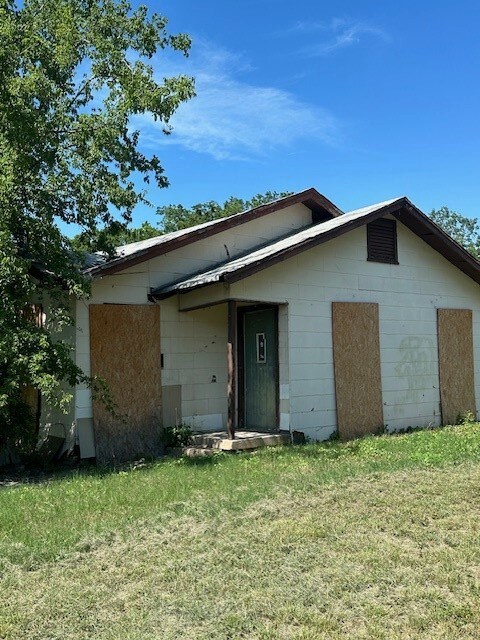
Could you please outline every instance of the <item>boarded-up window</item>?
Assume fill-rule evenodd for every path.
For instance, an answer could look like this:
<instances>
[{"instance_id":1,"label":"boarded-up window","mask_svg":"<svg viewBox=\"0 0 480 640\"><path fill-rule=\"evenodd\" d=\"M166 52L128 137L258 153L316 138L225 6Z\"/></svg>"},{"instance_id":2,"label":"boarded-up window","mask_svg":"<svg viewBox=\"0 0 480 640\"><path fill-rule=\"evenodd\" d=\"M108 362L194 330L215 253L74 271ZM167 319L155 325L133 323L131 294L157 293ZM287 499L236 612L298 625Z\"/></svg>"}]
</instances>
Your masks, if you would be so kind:
<instances>
[{"instance_id":1,"label":"boarded-up window","mask_svg":"<svg viewBox=\"0 0 480 640\"><path fill-rule=\"evenodd\" d=\"M338 434L343 439L349 439L380 431L383 425L383 413L381 384L378 303L352 303L334 302L332 307L334 362Z\"/></svg>"},{"instance_id":2,"label":"boarded-up window","mask_svg":"<svg viewBox=\"0 0 480 640\"><path fill-rule=\"evenodd\" d=\"M105 379L117 405L117 416L111 415L100 401L94 401L93 411L96 455L98 461L127 460L142 456L155 456L161 452L161 367L160 340L160 310L158 306L144 305L90 305L90 333L91 373Z\"/></svg>"},{"instance_id":3,"label":"boarded-up window","mask_svg":"<svg viewBox=\"0 0 480 640\"><path fill-rule=\"evenodd\" d=\"M476 410L474 378L472 311L467 309L437 309L438 329L439 375L442 424L454 424L460 415L470 412L475 416Z\"/></svg>"},{"instance_id":4,"label":"boarded-up window","mask_svg":"<svg viewBox=\"0 0 480 640\"><path fill-rule=\"evenodd\" d=\"M372 222L367 225L367 246L368 260L371 261L395 264L398 264L397 241L396 224L395 220L381 218Z\"/></svg>"}]
</instances>

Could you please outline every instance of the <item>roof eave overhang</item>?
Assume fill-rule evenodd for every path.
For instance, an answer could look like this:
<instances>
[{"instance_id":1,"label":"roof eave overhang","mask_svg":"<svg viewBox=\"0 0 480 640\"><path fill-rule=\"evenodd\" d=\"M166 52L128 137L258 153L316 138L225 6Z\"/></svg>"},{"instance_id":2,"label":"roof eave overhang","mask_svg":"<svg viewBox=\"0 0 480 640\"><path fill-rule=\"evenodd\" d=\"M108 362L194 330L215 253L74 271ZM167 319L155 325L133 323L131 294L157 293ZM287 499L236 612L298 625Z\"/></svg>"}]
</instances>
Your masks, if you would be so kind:
<instances>
[{"instance_id":1,"label":"roof eave overhang","mask_svg":"<svg viewBox=\"0 0 480 640\"><path fill-rule=\"evenodd\" d=\"M189 293L192 291L214 285L219 283L226 282L226 279L221 276L219 278L208 282L203 282L189 288L181 289L177 288L175 284L167 286L168 288L156 290L152 290L148 297L153 301L161 301L167 299L176 295L180 295Z\"/></svg>"},{"instance_id":2,"label":"roof eave overhang","mask_svg":"<svg viewBox=\"0 0 480 640\"><path fill-rule=\"evenodd\" d=\"M271 257L267 261L255 263L225 276L224 280L229 283L234 283L265 268L294 256L312 247L317 246L386 215L392 215L424 241L480 285L480 262L447 234L416 207L406 198L402 198L392 203L380 208L364 216L320 236L308 240Z\"/></svg>"},{"instance_id":3,"label":"roof eave overhang","mask_svg":"<svg viewBox=\"0 0 480 640\"><path fill-rule=\"evenodd\" d=\"M407 200L406 205L393 214L398 220L425 242L478 284L480 284L480 262L461 245L452 238L440 227L410 202Z\"/></svg>"}]
</instances>

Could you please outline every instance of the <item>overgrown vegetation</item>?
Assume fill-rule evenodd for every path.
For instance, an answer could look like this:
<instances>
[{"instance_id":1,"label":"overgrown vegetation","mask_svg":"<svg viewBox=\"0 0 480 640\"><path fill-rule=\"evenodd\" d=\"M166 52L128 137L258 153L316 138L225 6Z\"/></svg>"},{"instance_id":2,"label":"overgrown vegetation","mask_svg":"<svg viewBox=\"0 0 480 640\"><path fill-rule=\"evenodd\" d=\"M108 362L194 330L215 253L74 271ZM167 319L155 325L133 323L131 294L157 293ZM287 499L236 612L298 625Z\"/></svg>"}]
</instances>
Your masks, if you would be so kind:
<instances>
[{"instance_id":1,"label":"overgrown vegetation","mask_svg":"<svg viewBox=\"0 0 480 640\"><path fill-rule=\"evenodd\" d=\"M6 640L56 638L67 640L123 638L127 640L194 638L299 638L439 639L476 638L480 625L478 520L480 471L480 424L471 424L394 436L371 437L343 444L336 442L263 450L251 455L219 455L210 459L166 461L118 471L93 470L37 485L0 490L0 571L3 577L0 603L0 636Z\"/></svg>"},{"instance_id":2,"label":"overgrown vegetation","mask_svg":"<svg viewBox=\"0 0 480 640\"><path fill-rule=\"evenodd\" d=\"M177 424L179 425L168 426L163 429L162 438L165 447L183 447L189 445L191 441L193 433L191 428L187 425L183 423Z\"/></svg>"},{"instance_id":3,"label":"overgrown vegetation","mask_svg":"<svg viewBox=\"0 0 480 640\"><path fill-rule=\"evenodd\" d=\"M136 204L145 200L145 192L134 185L139 176L164 188L168 182L158 157L145 155L139 148L139 133L132 125L132 117L144 114L159 122L168 134L170 118L179 105L194 95L193 79L185 76L167 77L157 83L149 60L166 48L188 55L191 38L167 33L167 19L142 7L133 9L127 0L7 0L0 3L0 288L2 299L0 311L0 446L5 439L20 440L14 426L25 429L26 404L20 412L21 390L30 385L40 390L45 403L62 406L71 400L64 388L79 383L94 384L71 360L71 346L61 333L71 321L71 301L89 292L64 230L68 224L79 225L87 235L95 235L99 226L118 230L125 227ZM33 303L42 303L46 312L43 323L33 322L28 311ZM105 234L102 249L112 251Z\"/></svg>"}]
</instances>

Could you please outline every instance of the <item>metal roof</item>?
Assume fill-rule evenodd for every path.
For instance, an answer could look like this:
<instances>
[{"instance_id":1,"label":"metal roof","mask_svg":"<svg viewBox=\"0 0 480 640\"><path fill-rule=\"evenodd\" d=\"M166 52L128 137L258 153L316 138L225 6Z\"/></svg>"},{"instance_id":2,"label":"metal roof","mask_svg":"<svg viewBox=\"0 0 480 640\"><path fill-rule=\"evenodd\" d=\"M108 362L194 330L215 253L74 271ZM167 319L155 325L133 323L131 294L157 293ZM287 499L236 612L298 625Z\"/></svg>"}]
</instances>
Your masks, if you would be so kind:
<instances>
[{"instance_id":1,"label":"metal roof","mask_svg":"<svg viewBox=\"0 0 480 640\"><path fill-rule=\"evenodd\" d=\"M258 249L233 260L223 262L216 267L162 287L152 290L151 297L162 300L177 293L183 293L218 282L234 282L314 246L320 244L382 216L392 214L455 265L480 284L480 263L410 202L406 197L399 197L349 212L340 216L309 227L280 240L272 242Z\"/></svg>"}]
</instances>

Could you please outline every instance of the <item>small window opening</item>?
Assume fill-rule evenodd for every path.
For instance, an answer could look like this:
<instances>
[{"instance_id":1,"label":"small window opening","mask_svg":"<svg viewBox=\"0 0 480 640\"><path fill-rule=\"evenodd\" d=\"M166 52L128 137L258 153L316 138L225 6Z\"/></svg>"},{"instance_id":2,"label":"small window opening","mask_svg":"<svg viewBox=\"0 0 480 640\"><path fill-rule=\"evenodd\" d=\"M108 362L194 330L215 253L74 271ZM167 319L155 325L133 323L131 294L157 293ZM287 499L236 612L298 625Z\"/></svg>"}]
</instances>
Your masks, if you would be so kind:
<instances>
[{"instance_id":1,"label":"small window opening","mask_svg":"<svg viewBox=\"0 0 480 640\"><path fill-rule=\"evenodd\" d=\"M367 224L367 259L370 261L394 264L398 264L396 221L382 218Z\"/></svg>"}]
</instances>

